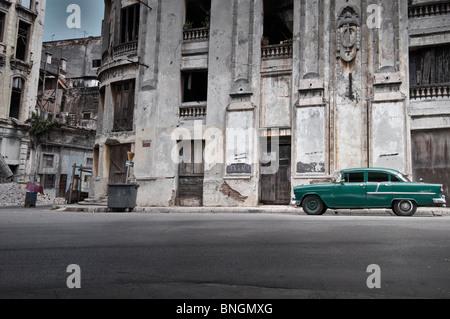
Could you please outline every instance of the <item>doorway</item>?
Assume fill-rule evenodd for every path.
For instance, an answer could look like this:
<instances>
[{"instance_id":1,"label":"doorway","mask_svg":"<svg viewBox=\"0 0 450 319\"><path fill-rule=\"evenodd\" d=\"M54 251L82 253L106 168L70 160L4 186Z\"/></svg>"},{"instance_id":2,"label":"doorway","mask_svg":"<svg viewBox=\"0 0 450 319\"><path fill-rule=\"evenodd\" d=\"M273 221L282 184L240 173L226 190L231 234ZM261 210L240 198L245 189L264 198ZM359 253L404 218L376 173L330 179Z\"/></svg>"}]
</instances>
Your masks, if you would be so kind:
<instances>
[{"instance_id":1,"label":"doorway","mask_svg":"<svg viewBox=\"0 0 450 319\"><path fill-rule=\"evenodd\" d=\"M204 159L205 141L198 140L198 141L193 140L191 141L183 141L178 145L182 145L179 153L181 161L179 165L179 175L178 194L176 204L178 206L195 207L199 207L203 206L203 194L204 172Z\"/></svg>"},{"instance_id":2,"label":"doorway","mask_svg":"<svg viewBox=\"0 0 450 319\"><path fill-rule=\"evenodd\" d=\"M278 170L267 173L261 170L261 203L267 205L289 205L291 200L291 149L292 149L290 137L280 137L278 146L272 151L272 147L271 139L268 140L267 144L261 143L262 147L268 149L262 149L262 154L266 154L275 160L261 164L262 168L277 167L277 163L274 161L278 161Z\"/></svg>"},{"instance_id":3,"label":"doorway","mask_svg":"<svg viewBox=\"0 0 450 319\"><path fill-rule=\"evenodd\" d=\"M127 182L127 172L126 163L128 160L128 152L131 151L131 144L125 144L121 145L116 145L110 146L110 159L109 182L111 184L123 184Z\"/></svg>"}]
</instances>

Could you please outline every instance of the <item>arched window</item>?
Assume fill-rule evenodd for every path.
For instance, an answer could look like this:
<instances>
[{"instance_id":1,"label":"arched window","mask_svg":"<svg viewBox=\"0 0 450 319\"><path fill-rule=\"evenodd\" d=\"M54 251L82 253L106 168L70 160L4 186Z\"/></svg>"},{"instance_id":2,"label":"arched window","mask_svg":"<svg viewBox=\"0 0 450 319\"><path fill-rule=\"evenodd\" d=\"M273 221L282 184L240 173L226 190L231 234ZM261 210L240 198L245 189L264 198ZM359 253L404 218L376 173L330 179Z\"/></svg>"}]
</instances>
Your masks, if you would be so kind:
<instances>
[{"instance_id":1,"label":"arched window","mask_svg":"<svg viewBox=\"0 0 450 319\"><path fill-rule=\"evenodd\" d=\"M19 119L21 103L22 103L22 95L25 83L23 79L19 77L15 77L14 79L13 77L12 88L11 97L10 110L9 117Z\"/></svg>"}]
</instances>

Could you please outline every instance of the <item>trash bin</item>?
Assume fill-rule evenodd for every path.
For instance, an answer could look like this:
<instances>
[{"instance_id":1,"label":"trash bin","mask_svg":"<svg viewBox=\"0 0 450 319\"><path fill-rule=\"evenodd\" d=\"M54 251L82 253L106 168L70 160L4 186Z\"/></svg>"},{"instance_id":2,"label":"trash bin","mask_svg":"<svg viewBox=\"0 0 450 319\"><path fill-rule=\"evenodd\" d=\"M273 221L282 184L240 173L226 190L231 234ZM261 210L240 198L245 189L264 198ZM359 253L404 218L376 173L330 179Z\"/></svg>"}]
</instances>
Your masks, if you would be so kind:
<instances>
[{"instance_id":1,"label":"trash bin","mask_svg":"<svg viewBox=\"0 0 450 319\"><path fill-rule=\"evenodd\" d=\"M137 192L139 185L135 184L108 184L108 211L119 212L129 212L133 210L136 206Z\"/></svg>"},{"instance_id":2,"label":"trash bin","mask_svg":"<svg viewBox=\"0 0 450 319\"><path fill-rule=\"evenodd\" d=\"M27 208L36 207L37 199L37 193L35 192L28 192L26 193L25 202L25 208Z\"/></svg>"}]
</instances>

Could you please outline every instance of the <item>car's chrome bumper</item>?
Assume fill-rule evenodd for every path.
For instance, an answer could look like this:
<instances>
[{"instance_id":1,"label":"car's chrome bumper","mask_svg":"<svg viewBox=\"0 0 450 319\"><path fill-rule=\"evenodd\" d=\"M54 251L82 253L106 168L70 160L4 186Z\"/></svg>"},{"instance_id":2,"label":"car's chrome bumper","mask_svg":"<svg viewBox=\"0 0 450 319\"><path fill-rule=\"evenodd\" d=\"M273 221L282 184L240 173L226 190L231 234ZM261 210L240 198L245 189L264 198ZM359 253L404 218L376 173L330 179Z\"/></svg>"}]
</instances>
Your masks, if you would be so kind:
<instances>
[{"instance_id":1,"label":"car's chrome bumper","mask_svg":"<svg viewBox=\"0 0 450 319\"><path fill-rule=\"evenodd\" d=\"M441 207L446 207L446 198L444 195L440 198L433 199L433 203L436 205L443 206Z\"/></svg>"},{"instance_id":2,"label":"car's chrome bumper","mask_svg":"<svg viewBox=\"0 0 450 319\"><path fill-rule=\"evenodd\" d=\"M300 201L299 201L294 198L291 200L291 201L290 205L293 206L300 206Z\"/></svg>"}]
</instances>

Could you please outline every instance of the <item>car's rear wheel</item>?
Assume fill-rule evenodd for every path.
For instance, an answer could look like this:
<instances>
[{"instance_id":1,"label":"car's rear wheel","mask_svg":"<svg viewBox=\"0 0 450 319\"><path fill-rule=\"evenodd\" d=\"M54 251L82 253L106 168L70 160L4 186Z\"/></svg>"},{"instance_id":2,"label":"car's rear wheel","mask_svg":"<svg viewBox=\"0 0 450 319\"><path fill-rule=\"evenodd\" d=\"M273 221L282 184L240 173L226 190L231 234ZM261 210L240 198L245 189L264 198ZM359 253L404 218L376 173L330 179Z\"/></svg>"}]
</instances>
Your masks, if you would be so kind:
<instances>
[{"instance_id":1,"label":"car's rear wheel","mask_svg":"<svg viewBox=\"0 0 450 319\"><path fill-rule=\"evenodd\" d=\"M315 195L309 195L304 199L302 203L302 207L304 211L307 215L323 215L327 211L327 207L326 206L319 196Z\"/></svg>"},{"instance_id":2,"label":"car's rear wheel","mask_svg":"<svg viewBox=\"0 0 450 319\"><path fill-rule=\"evenodd\" d=\"M400 200L393 203L393 210L396 215L399 216L412 216L416 213L417 209L417 205L414 201L408 200Z\"/></svg>"}]
</instances>

